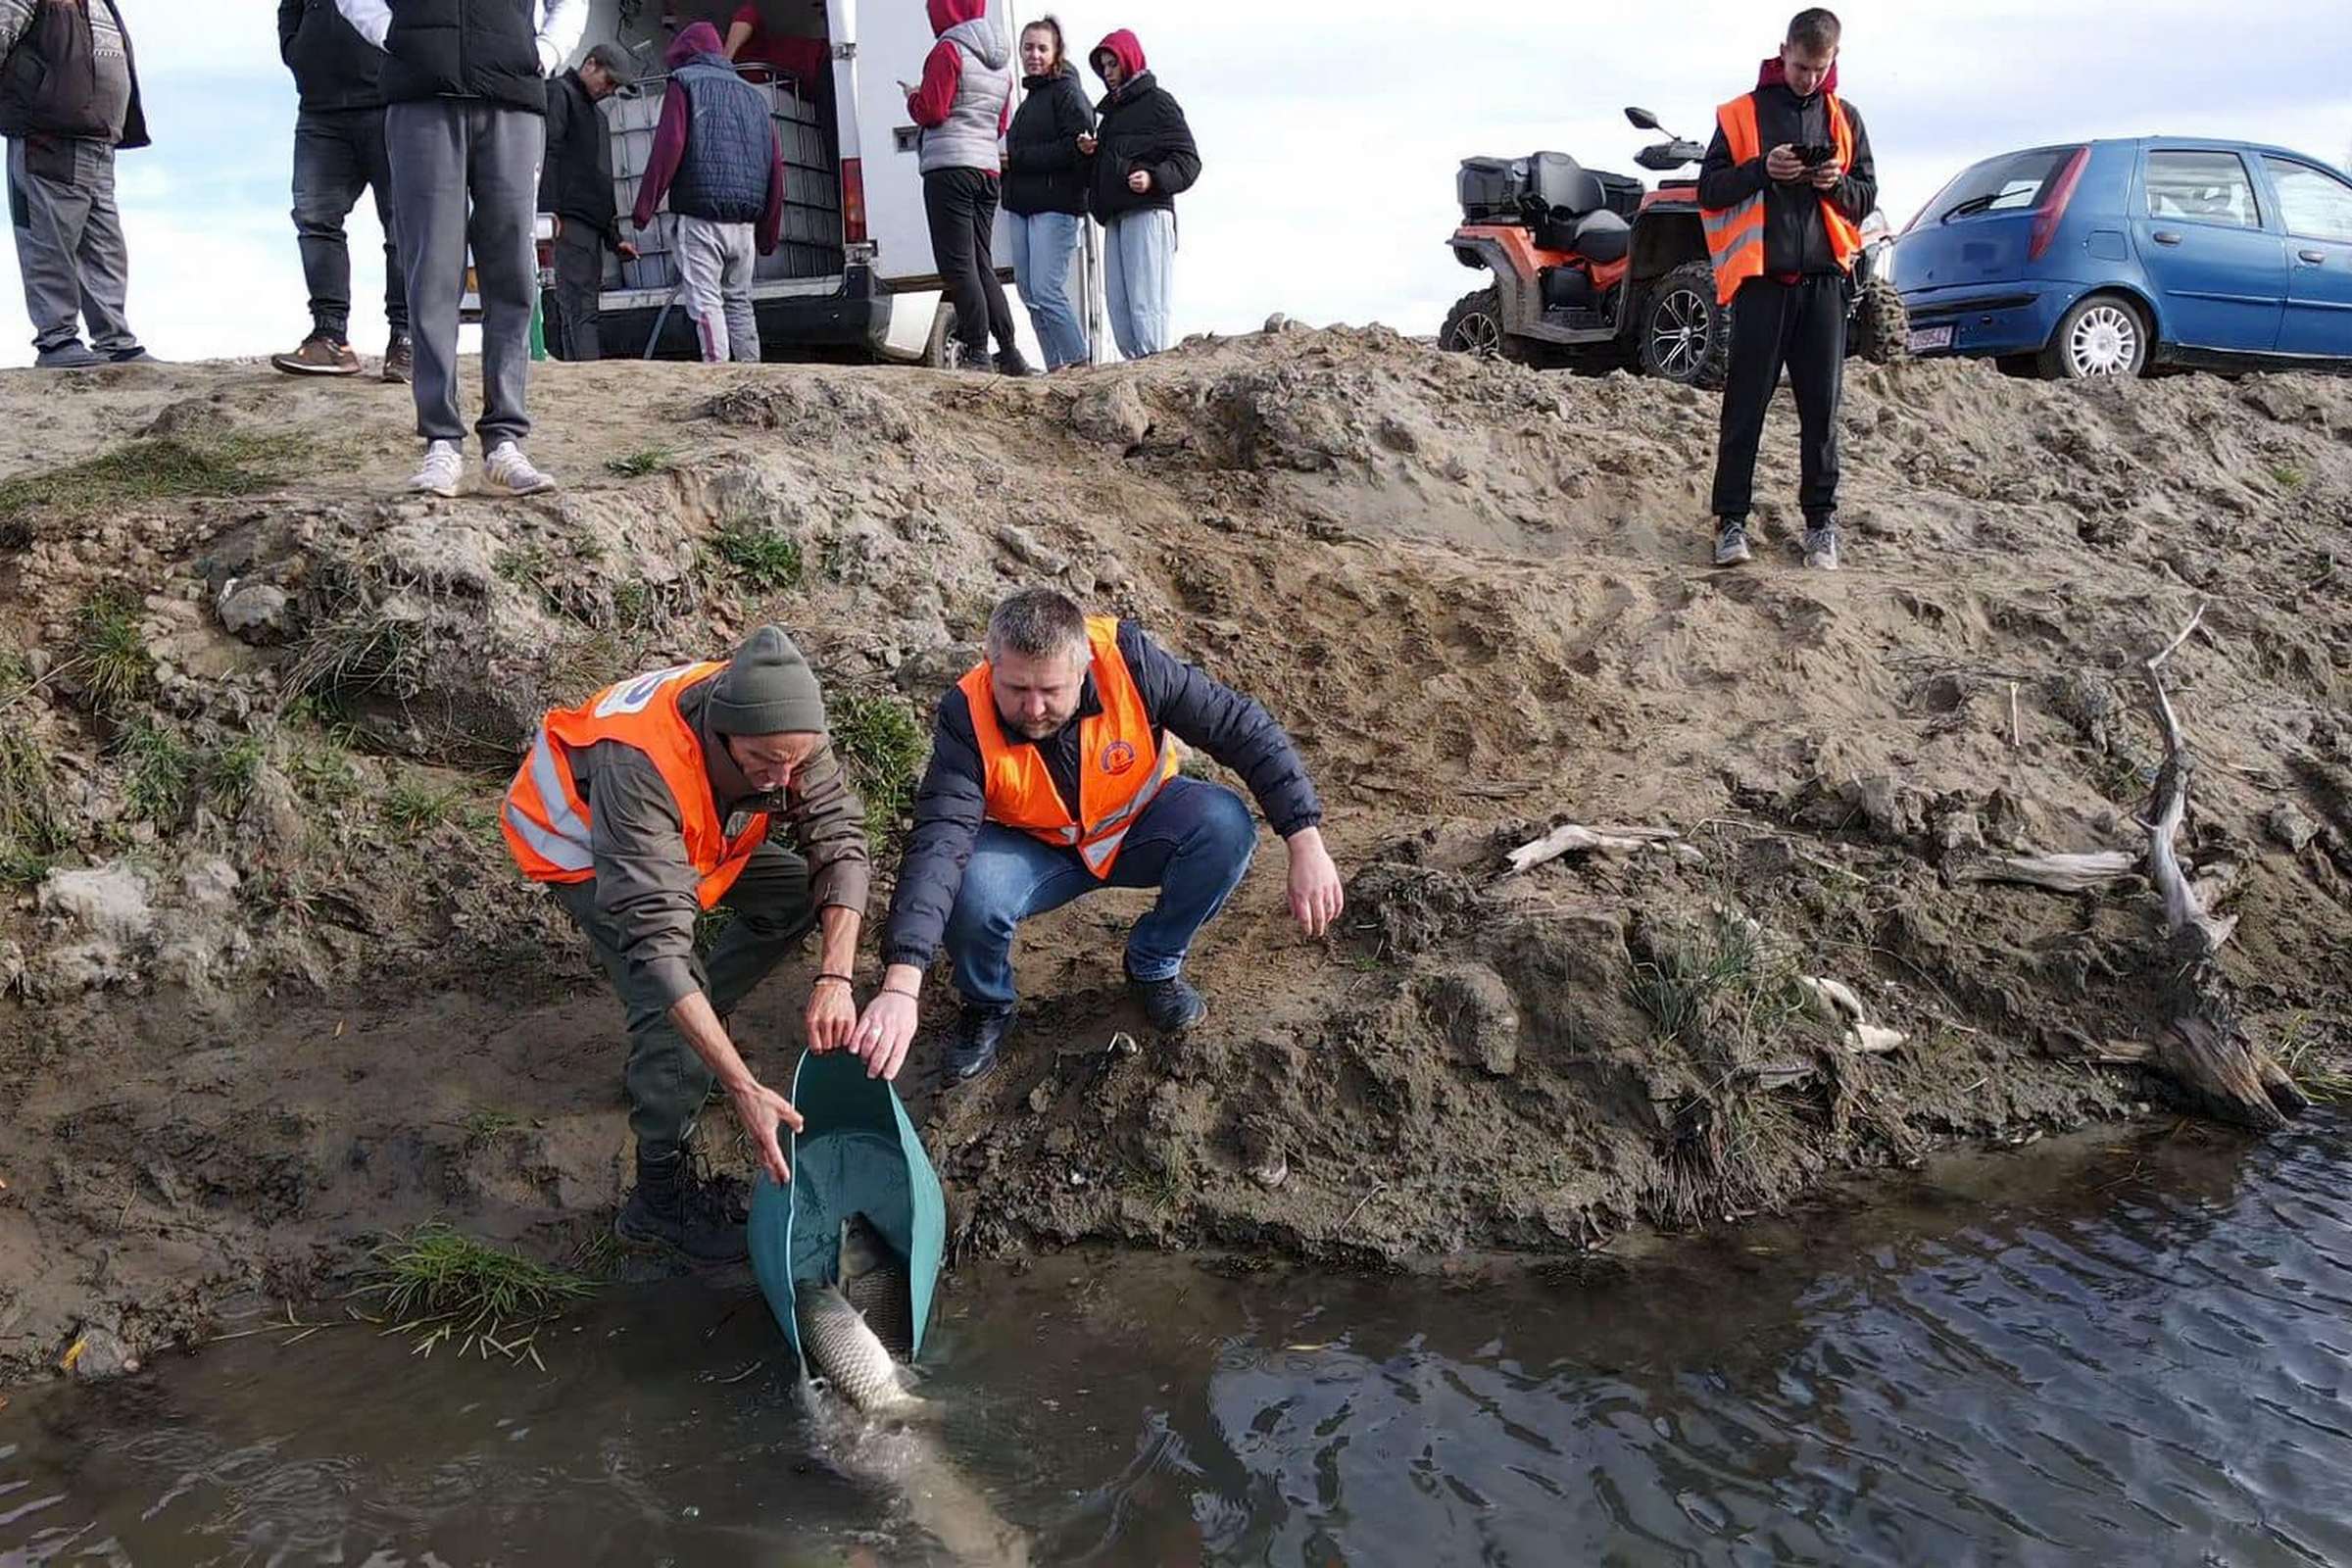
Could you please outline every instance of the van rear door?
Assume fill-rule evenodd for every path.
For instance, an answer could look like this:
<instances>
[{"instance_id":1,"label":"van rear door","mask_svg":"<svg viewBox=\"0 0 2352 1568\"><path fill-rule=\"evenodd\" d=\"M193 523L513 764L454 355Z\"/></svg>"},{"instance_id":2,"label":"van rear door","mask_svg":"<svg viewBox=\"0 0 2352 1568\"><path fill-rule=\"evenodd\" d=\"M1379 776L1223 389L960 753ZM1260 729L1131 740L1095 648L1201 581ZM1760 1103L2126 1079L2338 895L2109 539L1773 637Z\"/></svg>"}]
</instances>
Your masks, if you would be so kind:
<instances>
[{"instance_id":1,"label":"van rear door","mask_svg":"<svg viewBox=\"0 0 2352 1568\"><path fill-rule=\"evenodd\" d=\"M939 270L932 253L919 170L919 131L906 113L906 94L898 82L917 83L934 40L925 6L916 0L831 0L836 43L855 40L854 59L837 69L845 160L853 141L857 149L868 238L875 247L874 275L881 286L894 292L940 288ZM989 12L1010 38L1013 26L1008 0L990 0ZM1001 265L1009 254L1009 236L1001 213L994 251Z\"/></svg>"}]
</instances>

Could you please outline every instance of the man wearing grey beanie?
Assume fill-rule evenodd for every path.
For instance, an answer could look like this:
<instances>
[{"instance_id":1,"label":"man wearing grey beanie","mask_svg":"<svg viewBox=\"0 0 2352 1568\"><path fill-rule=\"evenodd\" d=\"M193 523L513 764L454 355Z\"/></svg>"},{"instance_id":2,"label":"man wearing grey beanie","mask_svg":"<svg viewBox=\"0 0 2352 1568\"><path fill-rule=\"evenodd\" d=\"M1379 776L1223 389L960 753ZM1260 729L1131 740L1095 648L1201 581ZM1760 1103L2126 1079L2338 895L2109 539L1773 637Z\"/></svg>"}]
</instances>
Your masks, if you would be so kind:
<instances>
[{"instance_id":1,"label":"man wearing grey beanie","mask_svg":"<svg viewBox=\"0 0 2352 1568\"><path fill-rule=\"evenodd\" d=\"M683 1155L696 1119L714 1085L724 1091L761 1164L776 1181L789 1180L777 1129L802 1125L792 1104L757 1079L728 1034L726 1016L816 925L820 932L819 967L804 1011L808 1045L820 1051L846 1046L857 1015L850 975L870 879L861 807L829 744L822 690L800 651L779 627L764 626L728 660L676 665L613 684L576 708L548 712L506 799L501 827L524 875L549 885L585 937L623 1004L630 1044L624 1077L637 1143L635 1188L613 1224L624 1245L673 1253L699 1265L738 1261L746 1255L740 1193L695 1172ZM733 915L706 958L694 951L697 918L717 906ZM769 837L774 818L790 830L790 849Z\"/></svg>"}]
</instances>

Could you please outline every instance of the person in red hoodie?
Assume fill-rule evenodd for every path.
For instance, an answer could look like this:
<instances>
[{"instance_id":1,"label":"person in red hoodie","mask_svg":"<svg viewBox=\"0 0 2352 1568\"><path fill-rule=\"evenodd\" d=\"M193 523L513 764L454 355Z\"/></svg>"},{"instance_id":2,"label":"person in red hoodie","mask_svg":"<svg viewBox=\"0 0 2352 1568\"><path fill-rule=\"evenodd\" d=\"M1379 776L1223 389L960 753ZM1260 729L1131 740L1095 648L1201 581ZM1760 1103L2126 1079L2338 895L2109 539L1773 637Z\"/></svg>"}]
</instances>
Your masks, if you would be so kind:
<instances>
[{"instance_id":1,"label":"person in red hoodie","mask_svg":"<svg viewBox=\"0 0 2352 1568\"><path fill-rule=\"evenodd\" d=\"M1090 210L1104 226L1104 279L1106 309L1115 341L1125 359L1139 359L1168 347L1173 257L1177 247L1175 198L1197 182L1202 162L1182 109L1149 70L1142 44L1131 30L1117 29L1105 37L1089 59L1108 90L1098 108L1097 131L1077 139L1089 161Z\"/></svg>"},{"instance_id":2,"label":"person in red hoodie","mask_svg":"<svg viewBox=\"0 0 2352 1568\"><path fill-rule=\"evenodd\" d=\"M989 370L988 346L992 333L1000 349L994 368L1007 374L1028 374L1029 368L1016 344L1014 323L993 258L993 237L1001 198L1002 139L1010 122L1015 82L1011 43L1004 28L987 14L987 0L928 0L928 18L938 41L927 57L919 85L899 84L906 91L908 115L921 129L919 164L935 259L946 293L956 309L960 369Z\"/></svg>"},{"instance_id":3,"label":"person in red hoodie","mask_svg":"<svg viewBox=\"0 0 2352 1568\"><path fill-rule=\"evenodd\" d=\"M758 255L772 254L779 240L784 208L785 165L764 91L739 78L712 24L698 22L681 30L666 55L671 74L656 134L632 215L634 226L642 232L666 195L677 218L676 252L688 307L705 362L758 363L761 356L751 289Z\"/></svg>"}]
</instances>

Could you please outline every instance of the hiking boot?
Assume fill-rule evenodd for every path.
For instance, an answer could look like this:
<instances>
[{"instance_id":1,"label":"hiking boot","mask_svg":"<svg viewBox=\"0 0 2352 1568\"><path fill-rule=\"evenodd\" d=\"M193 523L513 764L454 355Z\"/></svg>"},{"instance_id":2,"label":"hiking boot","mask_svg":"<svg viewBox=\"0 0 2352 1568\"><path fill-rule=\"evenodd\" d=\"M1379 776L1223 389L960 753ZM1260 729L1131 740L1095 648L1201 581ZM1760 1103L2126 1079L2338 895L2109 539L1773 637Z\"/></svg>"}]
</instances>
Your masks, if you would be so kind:
<instances>
[{"instance_id":1,"label":"hiking boot","mask_svg":"<svg viewBox=\"0 0 2352 1568\"><path fill-rule=\"evenodd\" d=\"M942 1074L950 1087L970 1083L987 1074L997 1063L1000 1050L1015 1019L1016 1008L964 1004L959 1027L943 1051Z\"/></svg>"},{"instance_id":2,"label":"hiking boot","mask_svg":"<svg viewBox=\"0 0 2352 1568\"><path fill-rule=\"evenodd\" d=\"M35 368L46 369L73 369L96 368L109 363L105 357L76 341L53 349L40 351L36 357Z\"/></svg>"},{"instance_id":3,"label":"hiking boot","mask_svg":"<svg viewBox=\"0 0 2352 1568\"><path fill-rule=\"evenodd\" d=\"M411 383L414 372L414 356L410 338L404 334L391 337L382 359L381 379L386 383L405 384Z\"/></svg>"},{"instance_id":4,"label":"hiking boot","mask_svg":"<svg viewBox=\"0 0 2352 1568\"><path fill-rule=\"evenodd\" d=\"M408 482L409 491L428 494L454 499L459 493L462 474L462 457L457 442L436 440L429 443L421 466Z\"/></svg>"},{"instance_id":5,"label":"hiking boot","mask_svg":"<svg viewBox=\"0 0 2352 1568\"><path fill-rule=\"evenodd\" d=\"M359 375L362 369L360 359L348 345L322 333L316 333L309 337L293 352L271 356L270 365L281 372L297 375L343 377Z\"/></svg>"},{"instance_id":6,"label":"hiking boot","mask_svg":"<svg viewBox=\"0 0 2352 1568\"><path fill-rule=\"evenodd\" d=\"M1804 564L1809 568L1824 570L1838 570L1839 565L1839 545L1838 530L1833 517L1825 517L1808 524L1804 534L1802 544Z\"/></svg>"},{"instance_id":7,"label":"hiking boot","mask_svg":"<svg viewBox=\"0 0 2352 1568\"><path fill-rule=\"evenodd\" d=\"M1026 377L1037 373L1017 348L1010 348L997 354L994 367L1000 374L1016 377Z\"/></svg>"},{"instance_id":8,"label":"hiking boot","mask_svg":"<svg viewBox=\"0 0 2352 1568\"><path fill-rule=\"evenodd\" d=\"M492 450L484 459L483 477L486 488L493 492L514 496L524 496L552 491L557 488L557 482L550 476L534 467L516 443L508 440Z\"/></svg>"},{"instance_id":9,"label":"hiking boot","mask_svg":"<svg viewBox=\"0 0 2352 1568\"><path fill-rule=\"evenodd\" d=\"M636 1185L614 1219L614 1238L632 1250L669 1253L701 1268L742 1262L748 1255L748 1243L741 1223L729 1218L709 1195L709 1186L694 1178L681 1154L650 1160L641 1152L636 1162Z\"/></svg>"},{"instance_id":10,"label":"hiking boot","mask_svg":"<svg viewBox=\"0 0 2352 1568\"><path fill-rule=\"evenodd\" d=\"M109 363L119 365L159 365L163 363L141 346L134 345L130 347L110 351L105 356Z\"/></svg>"},{"instance_id":11,"label":"hiking boot","mask_svg":"<svg viewBox=\"0 0 2352 1568\"><path fill-rule=\"evenodd\" d=\"M1129 989L1153 1029L1164 1034L1179 1034L1189 1029L1204 1017L1208 1009L1205 998L1179 975L1156 981L1147 981L1128 974Z\"/></svg>"},{"instance_id":12,"label":"hiking boot","mask_svg":"<svg viewBox=\"0 0 2352 1568\"><path fill-rule=\"evenodd\" d=\"M1727 517L1720 520L1713 557L1715 566L1729 566L1748 564L1752 558L1744 517Z\"/></svg>"}]
</instances>

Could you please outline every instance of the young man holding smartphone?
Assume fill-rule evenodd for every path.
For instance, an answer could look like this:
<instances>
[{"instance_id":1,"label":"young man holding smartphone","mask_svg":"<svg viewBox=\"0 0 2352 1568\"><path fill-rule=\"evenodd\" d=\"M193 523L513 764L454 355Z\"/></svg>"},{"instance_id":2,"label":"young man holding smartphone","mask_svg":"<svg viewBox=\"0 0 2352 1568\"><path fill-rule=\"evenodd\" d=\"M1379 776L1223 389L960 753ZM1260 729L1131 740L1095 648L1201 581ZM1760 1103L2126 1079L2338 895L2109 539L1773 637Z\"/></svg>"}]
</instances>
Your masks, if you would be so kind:
<instances>
[{"instance_id":1,"label":"young man holding smartphone","mask_svg":"<svg viewBox=\"0 0 2352 1568\"><path fill-rule=\"evenodd\" d=\"M1702 166L1697 189L1721 307L1729 312L1730 351L1712 498L1716 526L1715 564L1738 565L1751 560L1747 531L1754 468L1764 418L1786 366L1800 418L1803 553L1808 567L1837 569L1838 413L1844 356L1849 277L1861 250L1859 224L1877 203L1875 166L1861 118L1834 90L1841 27L1835 14L1815 7L1792 18L1781 54L1764 63L1757 89L1719 108L1718 127Z\"/></svg>"}]
</instances>

